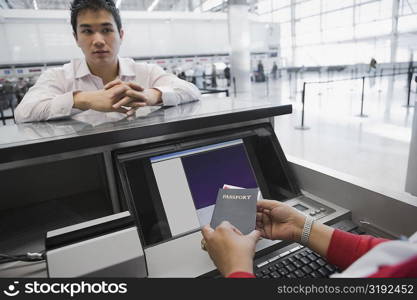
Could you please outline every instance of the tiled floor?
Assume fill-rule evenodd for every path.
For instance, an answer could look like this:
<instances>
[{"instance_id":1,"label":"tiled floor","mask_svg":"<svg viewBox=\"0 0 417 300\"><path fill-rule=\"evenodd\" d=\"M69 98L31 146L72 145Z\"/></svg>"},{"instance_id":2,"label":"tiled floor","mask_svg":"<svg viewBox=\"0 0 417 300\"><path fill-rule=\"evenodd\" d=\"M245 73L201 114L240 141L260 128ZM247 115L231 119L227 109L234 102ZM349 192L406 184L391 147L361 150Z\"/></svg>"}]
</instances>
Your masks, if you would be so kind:
<instances>
[{"instance_id":1,"label":"tiled floor","mask_svg":"<svg viewBox=\"0 0 417 300\"><path fill-rule=\"evenodd\" d=\"M325 84L307 84L305 102L305 124L310 130L299 130L294 127L300 125L301 117L301 90L303 81L310 82L319 80L317 73L308 74L290 79L286 76L278 80L270 82L270 99L279 99L283 103L293 103L293 114L276 118L275 123L277 135L286 154L306 160L349 175L364 179L373 185L396 191L404 191L414 108L403 107L407 100L406 75L399 75L392 77L376 78L373 83L365 80L364 114L368 114L367 118L358 117L361 107L361 100L362 80L348 80ZM254 84L253 94L262 97L266 96L266 83ZM340 73L332 79L348 79L352 76L347 73ZM417 100L415 84L413 86L411 97L411 103ZM323 74L320 80L328 80L327 74ZM294 92L297 84L298 93Z\"/></svg>"}]
</instances>

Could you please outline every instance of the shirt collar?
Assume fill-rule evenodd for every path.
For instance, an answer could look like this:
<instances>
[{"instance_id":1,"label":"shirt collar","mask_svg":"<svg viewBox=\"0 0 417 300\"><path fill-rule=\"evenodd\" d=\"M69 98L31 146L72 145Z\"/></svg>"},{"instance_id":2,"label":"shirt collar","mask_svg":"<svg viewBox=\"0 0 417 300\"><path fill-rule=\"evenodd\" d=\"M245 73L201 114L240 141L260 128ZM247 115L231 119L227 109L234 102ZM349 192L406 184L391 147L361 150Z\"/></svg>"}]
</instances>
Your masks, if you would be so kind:
<instances>
[{"instance_id":1,"label":"shirt collar","mask_svg":"<svg viewBox=\"0 0 417 300\"><path fill-rule=\"evenodd\" d=\"M123 58L118 58L119 64L119 78L126 76L135 76L134 67L134 63L133 65L131 59ZM78 61L75 61L75 77L78 79L88 75L92 75L89 69L85 59L82 59Z\"/></svg>"},{"instance_id":2,"label":"shirt collar","mask_svg":"<svg viewBox=\"0 0 417 300\"><path fill-rule=\"evenodd\" d=\"M88 75L91 75L91 73L89 69L85 59L79 59L81 60L76 60L74 61L75 67L75 78L77 78L78 79Z\"/></svg>"},{"instance_id":3,"label":"shirt collar","mask_svg":"<svg viewBox=\"0 0 417 300\"><path fill-rule=\"evenodd\" d=\"M135 76L134 67L134 63L132 59L126 58L120 58L120 57L118 58L119 64L119 78L121 78L127 76Z\"/></svg>"}]
</instances>

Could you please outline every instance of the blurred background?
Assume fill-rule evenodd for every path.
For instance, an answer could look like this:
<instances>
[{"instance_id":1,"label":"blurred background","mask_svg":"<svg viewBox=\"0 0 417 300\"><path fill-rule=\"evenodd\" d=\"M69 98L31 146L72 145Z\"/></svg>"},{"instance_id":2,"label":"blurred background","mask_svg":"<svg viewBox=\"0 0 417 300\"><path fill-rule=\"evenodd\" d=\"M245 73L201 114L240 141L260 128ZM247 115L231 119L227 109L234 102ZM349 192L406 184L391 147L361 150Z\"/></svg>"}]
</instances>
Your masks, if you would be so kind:
<instances>
[{"instance_id":1,"label":"blurred background","mask_svg":"<svg viewBox=\"0 0 417 300\"><path fill-rule=\"evenodd\" d=\"M211 0L116 0L116 4L121 12L125 38L119 56L133 58L137 61L156 64L179 77L194 83L205 93L213 93L220 97L239 97L240 90L235 77L231 28L236 21L230 14L232 6L243 5L247 13L248 27L242 28L248 39L249 66L245 71L250 79L250 90L244 92L254 100L265 100L293 104L294 114L276 119L276 132L288 157L308 162L392 191L404 191L417 87L414 61L417 56L417 0L258 0L236 1ZM1 125L14 124L13 115L14 108L45 69L61 66L72 58L83 57L75 43L69 19L69 0L0 0L0 89Z\"/></svg>"}]
</instances>

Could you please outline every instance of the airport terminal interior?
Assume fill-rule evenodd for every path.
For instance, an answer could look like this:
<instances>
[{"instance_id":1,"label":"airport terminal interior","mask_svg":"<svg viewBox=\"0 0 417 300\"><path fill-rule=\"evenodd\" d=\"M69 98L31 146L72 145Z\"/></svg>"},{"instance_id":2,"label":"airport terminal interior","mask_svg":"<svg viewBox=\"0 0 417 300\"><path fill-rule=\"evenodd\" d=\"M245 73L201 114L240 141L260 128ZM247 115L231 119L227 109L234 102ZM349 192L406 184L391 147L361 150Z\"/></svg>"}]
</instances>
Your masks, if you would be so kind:
<instances>
[{"instance_id":1,"label":"airport terminal interior","mask_svg":"<svg viewBox=\"0 0 417 300\"><path fill-rule=\"evenodd\" d=\"M207 152L213 155L213 163L238 157L241 150L246 153L254 174L254 185L242 186L247 188L258 187L263 196L303 207L319 221L354 233L394 239L410 235L417 230L417 118L415 111L417 96L417 0L116 0L125 33L119 56L133 58L135 62L156 65L179 78L194 84L202 93L200 101L169 108L145 107L138 110L134 119L91 116L27 123L15 122L15 109L45 70L61 67L75 58L84 57L73 38L68 0L0 0L0 157L0 185L2 192L0 208L0 253L13 254L49 250L48 267L45 263L11 262L0 265L0 277L38 276L67 277L94 275L105 276L111 264L69 270L63 262L71 259L67 244L82 238L58 231L83 222L93 222L98 218L121 229L131 225L123 213L128 210L139 228L141 251L128 267L116 259L114 263L128 270L120 276L147 277L179 277L218 276L206 253L201 252L199 226L209 223L214 205L200 208L196 171L206 172L198 158ZM257 277L327 277L340 270L297 243L262 243L255 257L254 272ZM190 199L178 200L177 209L165 198L175 194L170 179L178 186L185 185ZM308 257L313 265L301 262L292 269L273 265L291 255L294 259ZM185 171L169 170L166 156L180 158ZM231 148L238 154L222 153L215 157L214 152ZM197 207L179 211L188 200ZM193 267L188 268L185 256L193 257ZM162 254L178 252L170 259ZM179 247L188 249L181 257ZM131 237L120 235L120 242ZM100 248L107 243L103 237ZM219 166L218 172L228 172Z\"/></svg>"}]
</instances>

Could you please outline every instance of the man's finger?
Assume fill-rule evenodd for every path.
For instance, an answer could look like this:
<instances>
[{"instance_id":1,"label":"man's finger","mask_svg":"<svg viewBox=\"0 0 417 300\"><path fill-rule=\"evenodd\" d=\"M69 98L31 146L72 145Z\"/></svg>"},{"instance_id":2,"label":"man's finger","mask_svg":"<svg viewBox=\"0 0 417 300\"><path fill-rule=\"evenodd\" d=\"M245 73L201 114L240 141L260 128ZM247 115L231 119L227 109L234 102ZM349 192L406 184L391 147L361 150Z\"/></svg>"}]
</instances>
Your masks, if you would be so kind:
<instances>
[{"instance_id":1,"label":"man's finger","mask_svg":"<svg viewBox=\"0 0 417 300\"><path fill-rule=\"evenodd\" d=\"M130 107L130 108L127 113L128 116L131 116L135 114L138 109L142 107L147 106L147 105L143 103L133 102L129 104L125 107Z\"/></svg>"},{"instance_id":2,"label":"man's finger","mask_svg":"<svg viewBox=\"0 0 417 300\"><path fill-rule=\"evenodd\" d=\"M124 97L120 100L112 105L115 109L119 108L123 106L130 106L127 104L129 104L134 101L133 99L127 96Z\"/></svg>"},{"instance_id":3,"label":"man's finger","mask_svg":"<svg viewBox=\"0 0 417 300\"><path fill-rule=\"evenodd\" d=\"M120 100L127 95L124 94L130 89L125 85L119 85L112 88L113 96L113 100L116 101Z\"/></svg>"},{"instance_id":4,"label":"man's finger","mask_svg":"<svg viewBox=\"0 0 417 300\"><path fill-rule=\"evenodd\" d=\"M148 98L141 92L140 92L133 90L130 90L126 91L126 96L130 97L131 98L135 100L133 101L138 101L147 103L148 102Z\"/></svg>"},{"instance_id":5,"label":"man's finger","mask_svg":"<svg viewBox=\"0 0 417 300\"><path fill-rule=\"evenodd\" d=\"M119 79L115 79L117 80L114 80L108 83L104 86L104 90L105 88L106 90L111 88L115 86L124 83Z\"/></svg>"},{"instance_id":6,"label":"man's finger","mask_svg":"<svg viewBox=\"0 0 417 300\"><path fill-rule=\"evenodd\" d=\"M131 82L127 83L128 86L133 89L140 92L145 90L144 89L144 88L137 84L133 82Z\"/></svg>"},{"instance_id":7,"label":"man's finger","mask_svg":"<svg viewBox=\"0 0 417 300\"><path fill-rule=\"evenodd\" d=\"M129 110L128 110L124 108L119 108L115 110L117 112L126 114Z\"/></svg>"}]
</instances>

